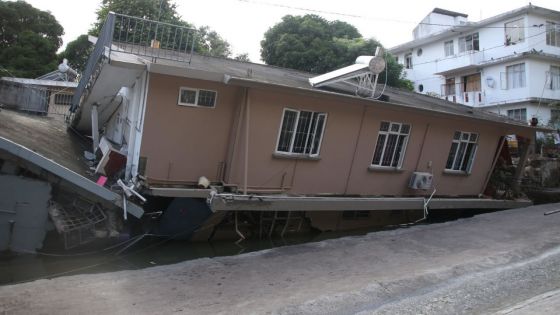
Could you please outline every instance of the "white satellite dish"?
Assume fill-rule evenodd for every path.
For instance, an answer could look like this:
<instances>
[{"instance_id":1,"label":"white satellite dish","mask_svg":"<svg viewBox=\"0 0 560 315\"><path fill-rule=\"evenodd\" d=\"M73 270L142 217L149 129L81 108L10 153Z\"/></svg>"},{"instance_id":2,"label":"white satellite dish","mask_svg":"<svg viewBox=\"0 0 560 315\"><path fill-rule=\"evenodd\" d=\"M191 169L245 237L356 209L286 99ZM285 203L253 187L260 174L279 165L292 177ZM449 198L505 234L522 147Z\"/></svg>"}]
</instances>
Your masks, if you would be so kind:
<instances>
[{"instance_id":1,"label":"white satellite dish","mask_svg":"<svg viewBox=\"0 0 560 315\"><path fill-rule=\"evenodd\" d=\"M386 67L386 63L383 57L383 49L378 46L374 56L360 56L356 59L355 64L321 75L309 79L310 84L315 87L327 86L336 83L345 83L354 87L356 95L373 98L377 82L378 76Z\"/></svg>"}]
</instances>

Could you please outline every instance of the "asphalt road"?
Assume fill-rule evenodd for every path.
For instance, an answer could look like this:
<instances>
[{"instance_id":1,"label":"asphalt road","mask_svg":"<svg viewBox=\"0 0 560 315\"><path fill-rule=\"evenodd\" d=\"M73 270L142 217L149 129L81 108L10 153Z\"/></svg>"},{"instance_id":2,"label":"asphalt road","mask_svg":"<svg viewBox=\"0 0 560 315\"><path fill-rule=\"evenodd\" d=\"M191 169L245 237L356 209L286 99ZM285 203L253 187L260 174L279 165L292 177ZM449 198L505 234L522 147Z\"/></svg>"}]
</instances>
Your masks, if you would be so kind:
<instances>
[{"instance_id":1,"label":"asphalt road","mask_svg":"<svg viewBox=\"0 0 560 315\"><path fill-rule=\"evenodd\" d=\"M551 314L560 309L560 213L544 216L544 212L560 208L560 204L550 204L488 214L451 222L373 233L366 235L278 248L230 257L207 258L140 270L65 277L0 287L0 314L157 314L183 313L190 314Z\"/></svg>"}]
</instances>

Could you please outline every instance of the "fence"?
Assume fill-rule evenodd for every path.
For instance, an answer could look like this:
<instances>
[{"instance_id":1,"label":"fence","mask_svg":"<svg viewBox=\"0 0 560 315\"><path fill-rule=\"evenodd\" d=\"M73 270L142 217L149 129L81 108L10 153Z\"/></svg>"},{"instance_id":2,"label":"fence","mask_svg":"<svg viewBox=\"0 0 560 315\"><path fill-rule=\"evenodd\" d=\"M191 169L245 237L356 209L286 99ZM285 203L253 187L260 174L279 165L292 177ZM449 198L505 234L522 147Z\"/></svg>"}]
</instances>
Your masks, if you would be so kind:
<instances>
[{"instance_id":1,"label":"fence","mask_svg":"<svg viewBox=\"0 0 560 315\"><path fill-rule=\"evenodd\" d=\"M6 81L0 81L0 104L6 107L29 112L46 115L54 115L62 117L68 115L74 91L74 87L51 87L29 84L25 84Z\"/></svg>"}]
</instances>

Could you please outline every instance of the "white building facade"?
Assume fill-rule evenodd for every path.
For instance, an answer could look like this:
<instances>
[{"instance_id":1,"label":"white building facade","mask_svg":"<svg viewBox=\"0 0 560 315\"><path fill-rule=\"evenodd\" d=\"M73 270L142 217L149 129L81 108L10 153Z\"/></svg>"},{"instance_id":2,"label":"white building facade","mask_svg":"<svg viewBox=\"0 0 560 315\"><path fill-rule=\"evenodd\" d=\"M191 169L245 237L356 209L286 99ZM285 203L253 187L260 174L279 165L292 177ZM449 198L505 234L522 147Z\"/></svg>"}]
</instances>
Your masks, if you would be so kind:
<instances>
[{"instance_id":1,"label":"white building facade","mask_svg":"<svg viewBox=\"0 0 560 315\"><path fill-rule=\"evenodd\" d=\"M445 99L449 101L486 109L519 120L529 122L535 117L539 124L560 127L560 12L530 5L477 22L467 22L467 15L437 8L427 15L413 31L414 40L394 47L389 50L405 68L406 78L412 80L416 91Z\"/></svg>"}]
</instances>

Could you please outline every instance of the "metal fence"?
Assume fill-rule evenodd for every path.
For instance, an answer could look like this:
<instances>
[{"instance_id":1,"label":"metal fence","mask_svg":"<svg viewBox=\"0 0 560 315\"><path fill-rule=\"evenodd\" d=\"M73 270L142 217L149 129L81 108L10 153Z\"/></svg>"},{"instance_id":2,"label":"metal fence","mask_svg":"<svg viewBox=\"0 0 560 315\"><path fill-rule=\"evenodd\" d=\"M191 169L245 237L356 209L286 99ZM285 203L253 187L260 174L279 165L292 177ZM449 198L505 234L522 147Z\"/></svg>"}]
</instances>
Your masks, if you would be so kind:
<instances>
[{"instance_id":1,"label":"metal fence","mask_svg":"<svg viewBox=\"0 0 560 315\"><path fill-rule=\"evenodd\" d=\"M69 110L71 105L74 92L74 88L64 87L47 87L38 85L14 83L15 82L0 81L0 104L6 107L29 112L46 115L53 115L63 117L69 114Z\"/></svg>"},{"instance_id":2,"label":"metal fence","mask_svg":"<svg viewBox=\"0 0 560 315\"><path fill-rule=\"evenodd\" d=\"M106 58L110 58L112 51L149 57L151 62L155 62L159 59L190 63L196 40L196 30L184 26L149 20L110 12L99 34L95 47L88 60L72 102L71 112L73 112L78 108L81 99L86 98L92 85L96 80L101 68L102 63Z\"/></svg>"}]
</instances>

